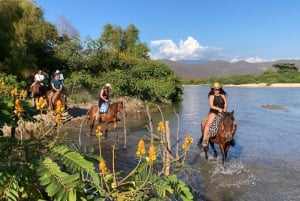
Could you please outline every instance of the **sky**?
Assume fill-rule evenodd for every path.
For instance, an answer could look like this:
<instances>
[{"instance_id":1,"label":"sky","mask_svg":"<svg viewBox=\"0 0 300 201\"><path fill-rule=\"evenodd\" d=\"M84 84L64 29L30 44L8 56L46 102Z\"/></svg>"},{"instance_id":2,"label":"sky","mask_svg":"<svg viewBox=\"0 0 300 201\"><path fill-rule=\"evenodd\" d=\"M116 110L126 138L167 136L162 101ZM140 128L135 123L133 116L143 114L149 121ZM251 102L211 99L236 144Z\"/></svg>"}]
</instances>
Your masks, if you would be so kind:
<instances>
[{"instance_id":1,"label":"sky","mask_svg":"<svg viewBox=\"0 0 300 201\"><path fill-rule=\"evenodd\" d=\"M76 30L82 39L88 38L97 39L102 35L104 25L109 24L120 26L123 30L132 24L138 29L140 42L146 43L151 51L150 55L151 59L167 59L175 61L184 60L223 60L233 62L244 60L250 62L256 62L273 61L283 59L300 59L300 0L294 0L181 0L66 0L36 0L36 5L44 9L44 19L56 25L63 16Z\"/></svg>"}]
</instances>

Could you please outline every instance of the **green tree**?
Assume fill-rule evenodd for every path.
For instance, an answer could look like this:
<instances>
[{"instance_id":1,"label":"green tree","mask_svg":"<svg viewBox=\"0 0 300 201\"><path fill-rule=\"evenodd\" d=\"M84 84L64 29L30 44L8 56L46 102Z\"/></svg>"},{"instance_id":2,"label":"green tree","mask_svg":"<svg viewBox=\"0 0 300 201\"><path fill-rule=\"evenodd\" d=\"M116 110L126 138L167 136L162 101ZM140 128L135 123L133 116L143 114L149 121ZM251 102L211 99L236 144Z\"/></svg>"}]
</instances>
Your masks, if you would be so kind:
<instances>
[{"instance_id":1,"label":"green tree","mask_svg":"<svg viewBox=\"0 0 300 201\"><path fill-rule=\"evenodd\" d=\"M298 70L297 66L293 63L276 63L278 64L274 64L271 66L277 69L278 69L279 72L283 72L294 71L292 72L298 71Z\"/></svg>"}]
</instances>

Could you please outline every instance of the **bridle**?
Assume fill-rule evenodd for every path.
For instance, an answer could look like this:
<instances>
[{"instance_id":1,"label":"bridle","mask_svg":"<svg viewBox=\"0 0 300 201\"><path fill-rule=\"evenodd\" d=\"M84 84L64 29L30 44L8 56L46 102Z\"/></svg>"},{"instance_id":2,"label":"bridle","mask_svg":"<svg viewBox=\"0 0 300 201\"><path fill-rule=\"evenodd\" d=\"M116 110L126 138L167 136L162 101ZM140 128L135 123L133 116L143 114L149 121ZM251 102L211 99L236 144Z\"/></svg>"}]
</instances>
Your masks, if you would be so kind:
<instances>
[{"instance_id":1,"label":"bridle","mask_svg":"<svg viewBox=\"0 0 300 201\"><path fill-rule=\"evenodd\" d=\"M228 142L232 140L234 131L234 124L232 124L232 127L230 131L226 131L224 123L226 122L224 121L226 116L223 115L220 122L221 127L223 136L224 139ZM232 117L227 117L230 118Z\"/></svg>"}]
</instances>

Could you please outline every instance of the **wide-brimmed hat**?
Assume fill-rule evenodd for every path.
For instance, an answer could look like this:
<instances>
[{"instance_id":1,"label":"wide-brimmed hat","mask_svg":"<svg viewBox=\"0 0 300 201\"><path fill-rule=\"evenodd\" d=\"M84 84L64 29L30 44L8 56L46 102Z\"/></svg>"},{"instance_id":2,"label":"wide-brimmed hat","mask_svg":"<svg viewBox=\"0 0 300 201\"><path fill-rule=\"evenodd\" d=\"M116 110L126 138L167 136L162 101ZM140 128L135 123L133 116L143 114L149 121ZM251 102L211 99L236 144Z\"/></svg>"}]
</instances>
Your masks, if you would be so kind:
<instances>
[{"instance_id":1,"label":"wide-brimmed hat","mask_svg":"<svg viewBox=\"0 0 300 201\"><path fill-rule=\"evenodd\" d=\"M211 87L211 88L215 89L219 89L223 87L222 86L220 83L216 82L212 84Z\"/></svg>"},{"instance_id":2,"label":"wide-brimmed hat","mask_svg":"<svg viewBox=\"0 0 300 201\"><path fill-rule=\"evenodd\" d=\"M110 83L106 83L105 86L111 89L112 89L112 87Z\"/></svg>"},{"instance_id":3,"label":"wide-brimmed hat","mask_svg":"<svg viewBox=\"0 0 300 201\"><path fill-rule=\"evenodd\" d=\"M60 72L61 71L57 70L56 69L55 74L60 74Z\"/></svg>"}]
</instances>

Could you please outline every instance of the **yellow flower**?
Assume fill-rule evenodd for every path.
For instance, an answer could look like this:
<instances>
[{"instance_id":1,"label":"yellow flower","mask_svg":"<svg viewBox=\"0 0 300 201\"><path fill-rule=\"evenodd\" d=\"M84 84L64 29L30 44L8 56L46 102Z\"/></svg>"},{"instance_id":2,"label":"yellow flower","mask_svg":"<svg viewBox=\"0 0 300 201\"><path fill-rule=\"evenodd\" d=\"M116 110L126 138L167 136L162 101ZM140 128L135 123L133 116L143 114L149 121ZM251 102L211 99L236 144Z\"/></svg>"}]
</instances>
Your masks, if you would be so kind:
<instances>
[{"instance_id":1,"label":"yellow flower","mask_svg":"<svg viewBox=\"0 0 300 201\"><path fill-rule=\"evenodd\" d=\"M61 113L64 111L64 107L63 109L61 100L58 100L56 103L56 111L57 113Z\"/></svg>"},{"instance_id":2,"label":"yellow flower","mask_svg":"<svg viewBox=\"0 0 300 201\"><path fill-rule=\"evenodd\" d=\"M145 150L145 144L143 140L141 140L143 139L139 140L138 145L137 152L136 150L136 155L140 157L144 155L146 151Z\"/></svg>"},{"instance_id":3,"label":"yellow flower","mask_svg":"<svg viewBox=\"0 0 300 201\"><path fill-rule=\"evenodd\" d=\"M156 159L156 150L154 145L151 145L149 149L149 155L150 156L146 157L147 163L148 161L151 165Z\"/></svg>"},{"instance_id":4,"label":"yellow flower","mask_svg":"<svg viewBox=\"0 0 300 201\"><path fill-rule=\"evenodd\" d=\"M6 89L6 86L4 81L1 82L1 87L3 90Z\"/></svg>"},{"instance_id":5,"label":"yellow flower","mask_svg":"<svg viewBox=\"0 0 300 201\"><path fill-rule=\"evenodd\" d=\"M164 125L162 121L160 121L157 128L158 132L163 133L164 131Z\"/></svg>"},{"instance_id":6,"label":"yellow flower","mask_svg":"<svg viewBox=\"0 0 300 201\"><path fill-rule=\"evenodd\" d=\"M58 123L61 121L61 114L56 114L55 118L55 122Z\"/></svg>"},{"instance_id":7,"label":"yellow flower","mask_svg":"<svg viewBox=\"0 0 300 201\"><path fill-rule=\"evenodd\" d=\"M102 174L105 175L107 172L107 168L106 164L104 160L101 160L100 164L99 162L99 169L100 169Z\"/></svg>"},{"instance_id":8,"label":"yellow flower","mask_svg":"<svg viewBox=\"0 0 300 201\"><path fill-rule=\"evenodd\" d=\"M19 118L24 111L23 106L22 108L21 101L18 99L15 100L14 108L14 112Z\"/></svg>"},{"instance_id":9,"label":"yellow flower","mask_svg":"<svg viewBox=\"0 0 300 201\"><path fill-rule=\"evenodd\" d=\"M186 137L183 144L182 145L182 149L183 147L184 151L186 151L190 148L190 144L193 142L193 138L190 136L186 136Z\"/></svg>"},{"instance_id":10,"label":"yellow flower","mask_svg":"<svg viewBox=\"0 0 300 201\"><path fill-rule=\"evenodd\" d=\"M22 90L20 93L21 98L25 99L27 96L27 91L26 90Z\"/></svg>"},{"instance_id":11,"label":"yellow flower","mask_svg":"<svg viewBox=\"0 0 300 201\"><path fill-rule=\"evenodd\" d=\"M101 125L98 125L96 129L96 135L97 137L101 137L103 135L102 130L102 129Z\"/></svg>"},{"instance_id":12,"label":"yellow flower","mask_svg":"<svg viewBox=\"0 0 300 201\"><path fill-rule=\"evenodd\" d=\"M44 98L42 97L39 98L36 108L37 106L37 110L43 110L41 109L45 108L46 104Z\"/></svg>"},{"instance_id":13,"label":"yellow flower","mask_svg":"<svg viewBox=\"0 0 300 201\"><path fill-rule=\"evenodd\" d=\"M11 90L11 95L13 96L17 96L18 94L17 88L15 86L15 88Z\"/></svg>"}]
</instances>

